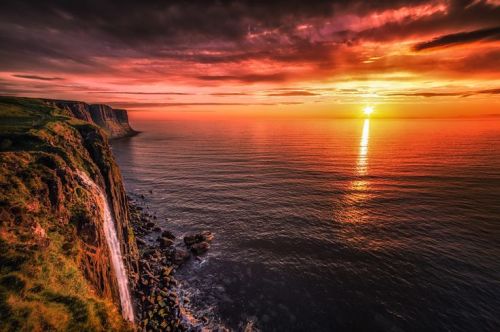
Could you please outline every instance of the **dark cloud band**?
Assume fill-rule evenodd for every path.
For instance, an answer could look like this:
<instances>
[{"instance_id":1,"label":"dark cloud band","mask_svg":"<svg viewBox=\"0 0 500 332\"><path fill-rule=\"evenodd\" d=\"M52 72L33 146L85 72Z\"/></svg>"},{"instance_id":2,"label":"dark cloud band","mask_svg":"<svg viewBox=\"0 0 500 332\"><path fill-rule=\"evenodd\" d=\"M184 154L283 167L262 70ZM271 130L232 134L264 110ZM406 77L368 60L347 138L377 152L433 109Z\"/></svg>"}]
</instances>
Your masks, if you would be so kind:
<instances>
[{"instance_id":1,"label":"dark cloud band","mask_svg":"<svg viewBox=\"0 0 500 332\"><path fill-rule=\"evenodd\" d=\"M492 41L496 41L500 40L500 27L493 28L483 29L473 31L450 34L438 37L430 41L419 43L414 46L414 51L420 51L428 49L435 48L443 47L460 44L482 41L487 40Z\"/></svg>"}]
</instances>

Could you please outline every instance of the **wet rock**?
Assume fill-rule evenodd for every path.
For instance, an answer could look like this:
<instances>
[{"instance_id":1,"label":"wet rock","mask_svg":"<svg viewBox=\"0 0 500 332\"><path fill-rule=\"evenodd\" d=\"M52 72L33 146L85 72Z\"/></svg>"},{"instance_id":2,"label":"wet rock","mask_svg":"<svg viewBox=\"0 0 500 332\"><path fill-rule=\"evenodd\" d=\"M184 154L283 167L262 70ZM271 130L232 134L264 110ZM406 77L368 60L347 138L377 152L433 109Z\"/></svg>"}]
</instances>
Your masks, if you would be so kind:
<instances>
[{"instance_id":1,"label":"wet rock","mask_svg":"<svg viewBox=\"0 0 500 332\"><path fill-rule=\"evenodd\" d=\"M190 246L196 243L197 241L196 235L189 235L184 237L184 243L188 246Z\"/></svg>"},{"instance_id":2,"label":"wet rock","mask_svg":"<svg viewBox=\"0 0 500 332\"><path fill-rule=\"evenodd\" d=\"M173 257L173 262L178 265L182 264L183 263L187 260L188 260L190 255L189 254L186 250L180 249L176 249L174 254Z\"/></svg>"},{"instance_id":3,"label":"wet rock","mask_svg":"<svg viewBox=\"0 0 500 332\"><path fill-rule=\"evenodd\" d=\"M159 243L162 248L167 248L173 245L174 243L174 241L168 238L163 237L159 237L161 238L158 238Z\"/></svg>"},{"instance_id":4,"label":"wet rock","mask_svg":"<svg viewBox=\"0 0 500 332\"><path fill-rule=\"evenodd\" d=\"M212 233L209 231L203 231L203 232L191 235L188 235L184 237L184 241L187 246L189 247L197 243L206 242L208 242L207 243L212 241L214 237Z\"/></svg>"},{"instance_id":5,"label":"wet rock","mask_svg":"<svg viewBox=\"0 0 500 332\"><path fill-rule=\"evenodd\" d=\"M171 232L167 230L166 230L162 232L161 236L169 239L173 240L175 239L175 235Z\"/></svg>"},{"instance_id":6,"label":"wet rock","mask_svg":"<svg viewBox=\"0 0 500 332\"><path fill-rule=\"evenodd\" d=\"M204 231L200 233L201 237L203 240L203 241L207 242L211 242L213 240L214 236L210 231Z\"/></svg>"},{"instance_id":7,"label":"wet rock","mask_svg":"<svg viewBox=\"0 0 500 332\"><path fill-rule=\"evenodd\" d=\"M201 242L193 244L190 248L193 253L197 255L199 255L205 253L210 247L209 243L204 241Z\"/></svg>"}]
</instances>

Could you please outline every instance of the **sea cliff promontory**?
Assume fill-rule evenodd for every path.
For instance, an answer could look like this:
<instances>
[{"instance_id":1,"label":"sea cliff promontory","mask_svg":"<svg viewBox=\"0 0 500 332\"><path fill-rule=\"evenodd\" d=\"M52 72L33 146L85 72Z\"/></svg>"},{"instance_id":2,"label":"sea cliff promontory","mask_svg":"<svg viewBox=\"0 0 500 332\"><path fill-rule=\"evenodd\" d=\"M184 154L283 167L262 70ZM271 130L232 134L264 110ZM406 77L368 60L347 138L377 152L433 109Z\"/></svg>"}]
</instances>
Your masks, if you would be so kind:
<instances>
[{"instance_id":1,"label":"sea cliff promontory","mask_svg":"<svg viewBox=\"0 0 500 332\"><path fill-rule=\"evenodd\" d=\"M114 109L107 105L101 104L88 104L84 102L78 101L56 100L46 99L43 101L50 105L60 108L67 111L75 118L95 124L104 130L110 138L118 138L132 136L138 133L138 132L132 129L129 123L127 111L122 109Z\"/></svg>"}]
</instances>

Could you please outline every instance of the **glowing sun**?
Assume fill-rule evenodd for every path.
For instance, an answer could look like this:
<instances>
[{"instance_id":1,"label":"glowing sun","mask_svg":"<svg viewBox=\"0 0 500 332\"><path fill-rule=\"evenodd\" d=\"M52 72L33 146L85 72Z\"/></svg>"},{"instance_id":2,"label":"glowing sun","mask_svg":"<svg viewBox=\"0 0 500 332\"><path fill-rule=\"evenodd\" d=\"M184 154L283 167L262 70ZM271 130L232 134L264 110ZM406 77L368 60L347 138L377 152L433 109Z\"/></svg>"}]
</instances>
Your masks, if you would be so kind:
<instances>
[{"instance_id":1,"label":"glowing sun","mask_svg":"<svg viewBox=\"0 0 500 332\"><path fill-rule=\"evenodd\" d=\"M374 108L371 106L366 106L363 110L364 114L368 116L374 112Z\"/></svg>"}]
</instances>

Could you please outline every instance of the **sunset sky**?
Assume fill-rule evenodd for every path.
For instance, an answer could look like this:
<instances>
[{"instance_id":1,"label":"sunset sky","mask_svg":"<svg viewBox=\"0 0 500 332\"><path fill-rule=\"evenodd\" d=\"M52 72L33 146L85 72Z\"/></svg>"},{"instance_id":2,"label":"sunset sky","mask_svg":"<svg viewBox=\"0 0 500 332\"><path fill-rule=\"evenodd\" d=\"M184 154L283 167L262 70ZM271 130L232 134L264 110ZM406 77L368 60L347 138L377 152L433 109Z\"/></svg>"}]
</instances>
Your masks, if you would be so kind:
<instances>
[{"instance_id":1,"label":"sunset sky","mask_svg":"<svg viewBox=\"0 0 500 332\"><path fill-rule=\"evenodd\" d=\"M500 0L458 1L427 1L411 0L389 1L278 1L253 3L249 1L62 1L1 1L0 9L0 94L102 102L133 111L132 116L160 116L177 113L270 114L290 115L355 116L367 105L374 105L377 116L465 116L500 114Z\"/></svg>"}]
</instances>

